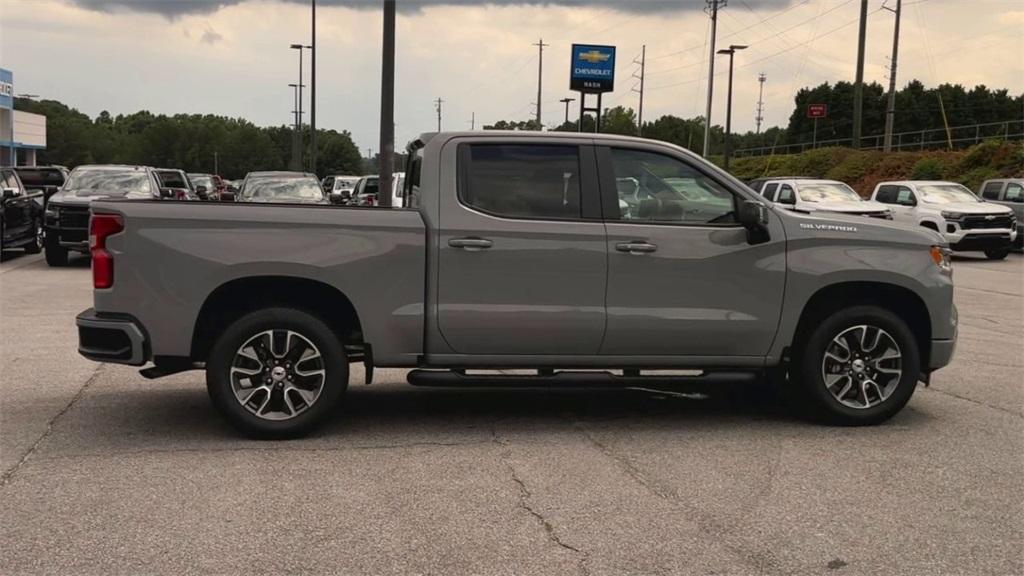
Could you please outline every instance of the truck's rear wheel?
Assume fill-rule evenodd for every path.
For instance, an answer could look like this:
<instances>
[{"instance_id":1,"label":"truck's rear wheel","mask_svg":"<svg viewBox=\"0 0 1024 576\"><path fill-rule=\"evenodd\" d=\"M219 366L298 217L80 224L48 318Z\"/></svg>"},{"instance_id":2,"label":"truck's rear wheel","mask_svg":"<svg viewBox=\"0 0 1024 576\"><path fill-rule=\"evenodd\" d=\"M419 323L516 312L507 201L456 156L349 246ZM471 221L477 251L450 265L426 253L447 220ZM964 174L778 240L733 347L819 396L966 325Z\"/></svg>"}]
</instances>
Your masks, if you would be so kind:
<instances>
[{"instance_id":1,"label":"truck's rear wheel","mask_svg":"<svg viewBox=\"0 0 1024 576\"><path fill-rule=\"evenodd\" d=\"M320 319L304 311L287 308L270 308L250 313L231 324L219 337L211 351L207 365L207 387L214 405L234 426L247 435L268 438L296 437L307 433L327 418L347 387L348 365L343 346L329 327Z\"/></svg>"},{"instance_id":2,"label":"truck's rear wheel","mask_svg":"<svg viewBox=\"0 0 1024 576\"><path fill-rule=\"evenodd\" d=\"M802 400L809 416L829 423L843 425L873 425L889 419L904 407L914 392L920 371L920 358L916 339L904 321L889 311L876 306L862 305L835 312L813 329L797 358L796 367Z\"/></svg>"}]
</instances>

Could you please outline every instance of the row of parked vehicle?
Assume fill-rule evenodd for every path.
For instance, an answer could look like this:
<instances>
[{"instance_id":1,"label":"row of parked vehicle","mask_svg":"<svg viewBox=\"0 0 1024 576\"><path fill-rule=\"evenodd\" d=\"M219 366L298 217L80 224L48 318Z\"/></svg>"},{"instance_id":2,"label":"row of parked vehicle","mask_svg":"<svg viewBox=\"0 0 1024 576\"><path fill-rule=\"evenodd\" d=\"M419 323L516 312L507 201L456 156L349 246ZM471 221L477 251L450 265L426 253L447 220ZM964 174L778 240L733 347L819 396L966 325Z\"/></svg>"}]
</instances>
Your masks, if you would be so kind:
<instances>
[{"instance_id":1,"label":"row of parked vehicle","mask_svg":"<svg viewBox=\"0 0 1024 576\"><path fill-rule=\"evenodd\" d=\"M859 215L892 220L909 225L925 227L941 234L953 251L981 251L990 259L1004 259L1011 250L1024 248L1024 235L1018 231L1018 222L1024 219L1024 179L995 179L984 181L977 194L961 184L944 181L887 181L878 183L869 198L863 198L843 182L794 176L757 179L748 183L750 187L780 208L809 213L818 211Z\"/></svg>"},{"instance_id":2,"label":"row of parked vehicle","mask_svg":"<svg viewBox=\"0 0 1024 576\"><path fill-rule=\"evenodd\" d=\"M181 170L122 165L82 165L70 171L60 166L4 168L0 180L3 190L2 249L21 248L32 254L45 250L47 263L53 266L64 266L71 252L88 253L89 207L92 201L102 198L153 199L191 201L308 204L332 204L376 207L379 184L378 176L329 176L320 181L311 173L279 171L250 172L242 181L226 180L215 174L187 173ZM405 174L394 175L393 206L401 206L401 190Z\"/></svg>"}]
</instances>

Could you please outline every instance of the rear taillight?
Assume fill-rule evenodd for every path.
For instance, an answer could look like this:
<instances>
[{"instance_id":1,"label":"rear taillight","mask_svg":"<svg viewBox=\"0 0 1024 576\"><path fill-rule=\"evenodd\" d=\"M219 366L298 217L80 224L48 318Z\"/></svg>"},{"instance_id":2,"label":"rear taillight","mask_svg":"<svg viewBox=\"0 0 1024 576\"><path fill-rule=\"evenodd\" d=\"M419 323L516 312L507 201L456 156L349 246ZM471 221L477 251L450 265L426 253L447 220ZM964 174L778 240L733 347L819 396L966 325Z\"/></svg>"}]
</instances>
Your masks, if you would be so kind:
<instances>
[{"instance_id":1,"label":"rear taillight","mask_svg":"<svg viewBox=\"0 0 1024 576\"><path fill-rule=\"evenodd\" d=\"M106 289L112 286L114 278L114 268L113 255L106 248L106 242L107 238L124 230L124 222L122 216L109 214L94 214L90 220L89 231L90 254L91 252L94 289Z\"/></svg>"}]
</instances>

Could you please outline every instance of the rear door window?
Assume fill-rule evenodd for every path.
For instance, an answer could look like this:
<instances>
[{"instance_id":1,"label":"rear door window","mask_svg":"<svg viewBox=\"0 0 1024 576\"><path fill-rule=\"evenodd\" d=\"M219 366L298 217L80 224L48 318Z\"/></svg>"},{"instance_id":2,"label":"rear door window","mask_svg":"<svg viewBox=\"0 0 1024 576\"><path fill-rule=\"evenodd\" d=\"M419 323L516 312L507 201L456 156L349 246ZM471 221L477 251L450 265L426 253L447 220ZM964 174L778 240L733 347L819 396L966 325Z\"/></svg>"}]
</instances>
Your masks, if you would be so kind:
<instances>
[{"instance_id":1,"label":"rear door window","mask_svg":"<svg viewBox=\"0 0 1024 576\"><path fill-rule=\"evenodd\" d=\"M1014 183L1007 184L1004 200L1008 202L1014 202L1019 203L1024 202L1024 186Z\"/></svg>"},{"instance_id":2,"label":"rear door window","mask_svg":"<svg viewBox=\"0 0 1024 576\"><path fill-rule=\"evenodd\" d=\"M778 183L770 183L765 186L763 193L764 197L770 201L774 201L774 198L779 185Z\"/></svg>"},{"instance_id":3,"label":"rear door window","mask_svg":"<svg viewBox=\"0 0 1024 576\"><path fill-rule=\"evenodd\" d=\"M579 148L573 145L505 144L464 144L460 149L459 199L464 204L489 214L510 218L539 219L581 219L581 194Z\"/></svg>"}]
</instances>

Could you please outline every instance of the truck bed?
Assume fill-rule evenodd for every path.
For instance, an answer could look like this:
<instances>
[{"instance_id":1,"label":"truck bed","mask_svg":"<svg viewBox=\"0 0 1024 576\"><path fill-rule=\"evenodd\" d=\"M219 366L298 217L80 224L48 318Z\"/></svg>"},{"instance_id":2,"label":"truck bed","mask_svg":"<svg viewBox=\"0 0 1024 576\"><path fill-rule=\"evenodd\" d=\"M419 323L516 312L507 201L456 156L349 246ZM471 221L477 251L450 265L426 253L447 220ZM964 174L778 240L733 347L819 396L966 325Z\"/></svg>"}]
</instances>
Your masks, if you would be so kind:
<instances>
[{"instance_id":1,"label":"truck bed","mask_svg":"<svg viewBox=\"0 0 1024 576\"><path fill-rule=\"evenodd\" d=\"M426 256L426 229L420 214L414 210L321 206L170 202L131 200L93 202L92 212L121 214L125 220L125 231L108 239L108 248L115 256L115 280L112 289L96 290L94 304L97 314L108 312L133 316L143 326L161 327L146 336L152 356L190 356L192 332L204 302L215 290L236 279L259 277L291 277L323 283L344 293L366 321L362 325L365 342L372 344L377 365L412 365L422 351Z\"/></svg>"}]
</instances>

